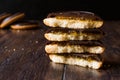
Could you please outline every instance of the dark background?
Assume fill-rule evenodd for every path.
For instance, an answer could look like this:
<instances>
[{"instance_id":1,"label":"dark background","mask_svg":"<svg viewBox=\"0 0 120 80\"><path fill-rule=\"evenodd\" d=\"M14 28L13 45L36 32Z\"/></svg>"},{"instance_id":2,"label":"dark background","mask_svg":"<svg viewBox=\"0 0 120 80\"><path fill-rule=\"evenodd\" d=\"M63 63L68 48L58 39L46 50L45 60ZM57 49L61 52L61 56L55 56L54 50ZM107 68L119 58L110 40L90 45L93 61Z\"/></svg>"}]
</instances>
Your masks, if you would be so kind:
<instances>
[{"instance_id":1,"label":"dark background","mask_svg":"<svg viewBox=\"0 0 120 80\"><path fill-rule=\"evenodd\" d=\"M90 11L95 13L105 20L120 20L120 7L119 0L118 1L114 0L106 0L108 1L104 0L0 0L0 13L7 12L13 13L20 12L24 12L26 14L26 18L31 19L42 19L46 17L48 13L58 11L62 11L75 10Z\"/></svg>"}]
</instances>

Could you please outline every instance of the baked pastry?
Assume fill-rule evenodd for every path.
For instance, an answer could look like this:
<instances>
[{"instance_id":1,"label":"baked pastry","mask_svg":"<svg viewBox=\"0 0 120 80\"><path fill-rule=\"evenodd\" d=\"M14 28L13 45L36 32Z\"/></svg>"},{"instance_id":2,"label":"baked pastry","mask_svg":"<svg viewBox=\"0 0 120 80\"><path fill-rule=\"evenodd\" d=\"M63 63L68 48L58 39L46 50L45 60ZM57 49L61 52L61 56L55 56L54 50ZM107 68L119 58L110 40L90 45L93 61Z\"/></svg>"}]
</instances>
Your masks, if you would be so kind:
<instances>
[{"instance_id":1,"label":"baked pastry","mask_svg":"<svg viewBox=\"0 0 120 80\"><path fill-rule=\"evenodd\" d=\"M9 25L14 22L19 20L25 16L25 14L23 13L18 13L14 14L4 19L1 23L0 28L3 28Z\"/></svg>"},{"instance_id":2,"label":"baked pastry","mask_svg":"<svg viewBox=\"0 0 120 80\"><path fill-rule=\"evenodd\" d=\"M103 26L103 20L97 15L91 12L83 11L67 11L65 12L57 12L48 14L47 18L44 19L43 22L46 26L50 27L44 35L44 36L49 42L45 45L45 49L46 53L49 57L52 62L59 63L74 65L82 66L83 67L87 67L95 69L99 69L102 65L103 63L103 59L101 55L102 54L104 53L105 48L101 41L97 41L99 40L104 36L104 32L99 28Z\"/></svg>"},{"instance_id":3,"label":"baked pastry","mask_svg":"<svg viewBox=\"0 0 120 80\"><path fill-rule=\"evenodd\" d=\"M11 25L10 27L13 29L19 30L30 29L34 29L39 27L40 26L38 22L36 21L29 21L31 20L27 21L21 22Z\"/></svg>"},{"instance_id":4,"label":"baked pastry","mask_svg":"<svg viewBox=\"0 0 120 80\"><path fill-rule=\"evenodd\" d=\"M65 41L61 42L50 42L45 45L45 50L48 54L53 53L57 53L55 54L62 53L60 54L65 53L69 53L67 54L76 53L84 53L82 54L86 53L97 54L102 54L103 53L105 48L103 47L105 46L101 45L103 44L97 41Z\"/></svg>"},{"instance_id":5,"label":"baked pastry","mask_svg":"<svg viewBox=\"0 0 120 80\"><path fill-rule=\"evenodd\" d=\"M74 65L85 67L92 68L93 69L97 69L101 68L101 67L103 63L103 58L102 60L101 55L96 54L98 55L93 54L95 55L87 54L51 54L49 55L48 55L51 61L57 63L61 63L65 64Z\"/></svg>"},{"instance_id":6,"label":"baked pastry","mask_svg":"<svg viewBox=\"0 0 120 80\"><path fill-rule=\"evenodd\" d=\"M68 11L64 12L61 12L49 13L47 17L47 19L46 17L43 21L45 25L52 27L60 27L65 28L80 29L95 28L99 28L103 25L103 21L100 17L95 14L91 12L83 11Z\"/></svg>"},{"instance_id":7,"label":"baked pastry","mask_svg":"<svg viewBox=\"0 0 120 80\"><path fill-rule=\"evenodd\" d=\"M0 22L12 14L8 13L3 13L1 14L0 15Z\"/></svg>"},{"instance_id":8,"label":"baked pastry","mask_svg":"<svg viewBox=\"0 0 120 80\"><path fill-rule=\"evenodd\" d=\"M77 29L73 30L75 29L60 28L52 28L48 30L44 35L47 40L52 41L62 41L77 40L97 40L101 39L104 35L103 31L99 29Z\"/></svg>"}]
</instances>

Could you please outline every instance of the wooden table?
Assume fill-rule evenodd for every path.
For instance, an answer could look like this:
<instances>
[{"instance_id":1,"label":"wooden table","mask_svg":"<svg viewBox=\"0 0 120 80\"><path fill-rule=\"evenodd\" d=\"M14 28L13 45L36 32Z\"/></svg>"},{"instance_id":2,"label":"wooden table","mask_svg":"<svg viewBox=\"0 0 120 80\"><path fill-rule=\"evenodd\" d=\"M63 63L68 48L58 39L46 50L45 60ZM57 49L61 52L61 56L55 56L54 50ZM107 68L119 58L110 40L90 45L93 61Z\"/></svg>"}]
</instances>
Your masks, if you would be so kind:
<instances>
[{"instance_id":1,"label":"wooden table","mask_svg":"<svg viewBox=\"0 0 120 80\"><path fill-rule=\"evenodd\" d=\"M6 29L0 30L0 80L116 80L120 79L120 35L120 21L105 21L103 26L103 30L104 30L106 34L104 38L102 40L106 48L105 52L103 55L104 60L105 58L105 63L108 63L108 65L105 65L104 68L97 70L90 69L77 66L68 65L58 64L52 63L46 55L44 49L44 47L46 43L46 39L44 38L44 34L47 29L45 25L41 24L41 26L39 29L29 30L16 30Z\"/></svg>"}]
</instances>

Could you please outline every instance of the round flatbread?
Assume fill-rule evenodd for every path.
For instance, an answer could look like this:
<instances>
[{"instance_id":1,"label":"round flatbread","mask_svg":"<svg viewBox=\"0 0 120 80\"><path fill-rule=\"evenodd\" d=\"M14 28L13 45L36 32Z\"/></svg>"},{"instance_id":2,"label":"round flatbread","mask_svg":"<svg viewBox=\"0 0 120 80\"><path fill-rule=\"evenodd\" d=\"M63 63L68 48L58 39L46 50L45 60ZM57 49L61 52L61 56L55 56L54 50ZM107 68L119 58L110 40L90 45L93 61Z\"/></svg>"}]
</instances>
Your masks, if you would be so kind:
<instances>
[{"instance_id":1,"label":"round flatbread","mask_svg":"<svg viewBox=\"0 0 120 80\"><path fill-rule=\"evenodd\" d=\"M10 13L3 13L1 14L0 15L0 22L11 15Z\"/></svg>"},{"instance_id":2,"label":"round flatbread","mask_svg":"<svg viewBox=\"0 0 120 80\"><path fill-rule=\"evenodd\" d=\"M45 38L50 41L62 41L77 40L98 40L103 38L104 34L104 32L100 29L73 29L59 28L52 28L48 30L47 30L45 34L44 35Z\"/></svg>"},{"instance_id":3,"label":"round flatbread","mask_svg":"<svg viewBox=\"0 0 120 80\"><path fill-rule=\"evenodd\" d=\"M26 29L30 29L39 28L39 23L37 21L29 20L30 21L26 21L24 22L18 23L11 25L11 28L14 29L19 30L17 29L21 30Z\"/></svg>"},{"instance_id":4,"label":"round flatbread","mask_svg":"<svg viewBox=\"0 0 120 80\"><path fill-rule=\"evenodd\" d=\"M48 18L46 18L43 20L44 24L50 27L59 27L66 28L79 29L94 28L98 28L102 26L103 25L103 21L100 17L95 14L91 12L85 11L67 11L65 12L61 12L49 13L47 17Z\"/></svg>"},{"instance_id":5,"label":"round flatbread","mask_svg":"<svg viewBox=\"0 0 120 80\"><path fill-rule=\"evenodd\" d=\"M23 13L18 13L14 14L4 19L1 23L0 28L4 28L8 26L14 22L19 20L25 16L25 14Z\"/></svg>"}]
</instances>

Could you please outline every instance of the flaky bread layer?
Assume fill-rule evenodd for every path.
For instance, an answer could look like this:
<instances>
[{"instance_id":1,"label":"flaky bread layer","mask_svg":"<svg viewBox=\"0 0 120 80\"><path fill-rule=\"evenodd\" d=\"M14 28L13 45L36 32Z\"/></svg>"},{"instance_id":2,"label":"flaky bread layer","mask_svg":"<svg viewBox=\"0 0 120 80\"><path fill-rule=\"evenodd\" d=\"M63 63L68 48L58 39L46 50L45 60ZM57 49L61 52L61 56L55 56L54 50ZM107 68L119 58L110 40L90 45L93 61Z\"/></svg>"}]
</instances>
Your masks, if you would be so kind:
<instances>
[{"instance_id":1,"label":"flaky bread layer","mask_svg":"<svg viewBox=\"0 0 120 80\"><path fill-rule=\"evenodd\" d=\"M45 33L45 35L44 35L47 40L52 41L62 41L75 40L98 40L102 38L104 36L100 34L95 34L81 33Z\"/></svg>"},{"instance_id":2,"label":"flaky bread layer","mask_svg":"<svg viewBox=\"0 0 120 80\"><path fill-rule=\"evenodd\" d=\"M59 27L66 28L77 29L81 29L94 28L99 28L103 25L103 21L87 20L81 20L67 19L59 19L54 17L52 18L45 18L43 21L45 25L52 27Z\"/></svg>"},{"instance_id":3,"label":"flaky bread layer","mask_svg":"<svg viewBox=\"0 0 120 80\"><path fill-rule=\"evenodd\" d=\"M77 57L74 57L70 56L72 57L67 57L60 55L55 55L51 54L53 55L49 55L50 60L56 63L60 63L72 65L76 65L84 67L90 67L88 68L98 69L102 66L103 62L102 61L92 60L85 59Z\"/></svg>"},{"instance_id":4,"label":"flaky bread layer","mask_svg":"<svg viewBox=\"0 0 120 80\"><path fill-rule=\"evenodd\" d=\"M104 51L104 47L100 46L92 46L78 45L65 45L53 44L49 44L45 46L45 50L48 54L51 53L57 53L55 54L60 53L85 53L88 52L86 53L98 54L102 54Z\"/></svg>"}]
</instances>

